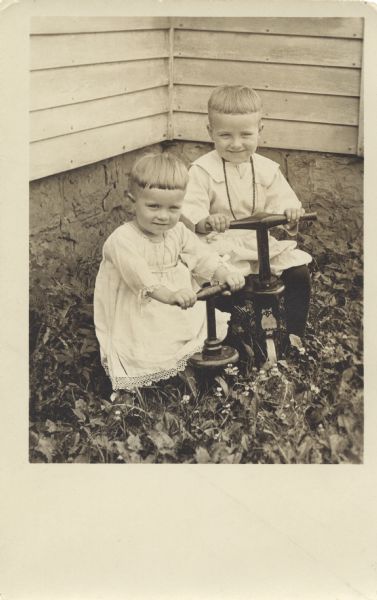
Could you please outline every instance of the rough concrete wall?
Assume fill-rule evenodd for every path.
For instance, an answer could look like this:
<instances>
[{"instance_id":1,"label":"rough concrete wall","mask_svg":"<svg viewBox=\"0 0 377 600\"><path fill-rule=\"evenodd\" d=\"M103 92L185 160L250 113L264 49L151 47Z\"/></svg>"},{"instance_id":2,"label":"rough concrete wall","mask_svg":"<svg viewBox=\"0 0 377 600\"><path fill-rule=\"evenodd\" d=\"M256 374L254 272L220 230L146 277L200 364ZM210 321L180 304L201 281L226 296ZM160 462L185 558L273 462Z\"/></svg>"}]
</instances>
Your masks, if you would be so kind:
<instances>
[{"instance_id":1,"label":"rough concrete wall","mask_svg":"<svg viewBox=\"0 0 377 600\"><path fill-rule=\"evenodd\" d=\"M109 233L129 217L128 205L125 196L129 172L135 159L147 150L143 149L122 155L85 167L32 182L30 188L30 242L31 256L41 265L48 267L58 260L62 263L69 258L99 256L102 245ZM317 210L326 229L334 234L350 240L362 233L363 160L355 157L297 151L284 151L263 149L260 153L279 163L284 173L306 209ZM153 152L169 151L181 157L187 165L212 148L211 144L179 141L151 146L147 149Z\"/></svg>"}]
</instances>

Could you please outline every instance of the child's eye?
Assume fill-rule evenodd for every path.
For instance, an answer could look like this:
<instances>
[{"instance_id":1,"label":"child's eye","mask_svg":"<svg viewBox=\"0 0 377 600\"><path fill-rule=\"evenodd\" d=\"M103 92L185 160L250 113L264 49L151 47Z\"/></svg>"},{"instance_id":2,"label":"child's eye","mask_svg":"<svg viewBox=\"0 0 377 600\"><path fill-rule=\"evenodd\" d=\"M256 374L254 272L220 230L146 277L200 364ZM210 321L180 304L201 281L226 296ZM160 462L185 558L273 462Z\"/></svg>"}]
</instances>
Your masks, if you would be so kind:
<instances>
[{"instance_id":1,"label":"child's eye","mask_svg":"<svg viewBox=\"0 0 377 600\"><path fill-rule=\"evenodd\" d=\"M159 208L159 205L155 204L148 204L147 207L151 209L155 209Z\"/></svg>"}]
</instances>

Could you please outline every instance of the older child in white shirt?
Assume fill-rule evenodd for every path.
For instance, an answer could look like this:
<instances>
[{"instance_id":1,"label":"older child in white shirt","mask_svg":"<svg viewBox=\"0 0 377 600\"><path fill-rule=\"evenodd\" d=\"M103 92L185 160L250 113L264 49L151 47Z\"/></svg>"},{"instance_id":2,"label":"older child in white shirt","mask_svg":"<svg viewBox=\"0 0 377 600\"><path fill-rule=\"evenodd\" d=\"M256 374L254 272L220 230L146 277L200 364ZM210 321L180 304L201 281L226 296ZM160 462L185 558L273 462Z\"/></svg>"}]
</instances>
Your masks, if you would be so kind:
<instances>
[{"instance_id":1,"label":"older child in white shirt","mask_svg":"<svg viewBox=\"0 0 377 600\"><path fill-rule=\"evenodd\" d=\"M206 239L219 254L229 256L232 264L246 275L258 272L256 231L228 229L230 221L244 218L258 212L264 212L285 214L290 222L286 227L290 234L295 234L300 216L305 212L294 192L282 174L277 163L256 153L260 133L262 129L261 111L262 107L259 95L248 86L222 86L213 90L208 103L208 131L216 149L196 159L189 171L189 180L182 215L193 224L197 233ZM310 299L310 276L307 266L312 256L297 248L294 240L277 240L271 235L269 240L271 272L281 276L285 284L285 305L287 333L302 337L305 331ZM230 311L230 298L226 310Z\"/></svg>"}]
</instances>

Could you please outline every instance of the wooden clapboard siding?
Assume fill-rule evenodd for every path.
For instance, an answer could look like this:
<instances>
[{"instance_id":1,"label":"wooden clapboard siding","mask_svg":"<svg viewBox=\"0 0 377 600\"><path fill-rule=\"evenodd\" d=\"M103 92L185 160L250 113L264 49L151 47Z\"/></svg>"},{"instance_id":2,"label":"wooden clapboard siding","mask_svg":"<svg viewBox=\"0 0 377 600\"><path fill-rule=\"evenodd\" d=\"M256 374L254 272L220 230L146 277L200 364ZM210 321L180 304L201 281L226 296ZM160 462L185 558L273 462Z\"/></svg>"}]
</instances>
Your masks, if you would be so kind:
<instances>
[{"instance_id":1,"label":"wooden clapboard siding","mask_svg":"<svg viewBox=\"0 0 377 600\"><path fill-rule=\"evenodd\" d=\"M112 64L85 66L61 69L50 69L43 71L31 72L30 97L31 110L35 110L75 103L161 86L169 84L168 59L154 59L142 61L134 61Z\"/></svg>"},{"instance_id":2,"label":"wooden clapboard siding","mask_svg":"<svg viewBox=\"0 0 377 600\"><path fill-rule=\"evenodd\" d=\"M87 33L111 31L144 30L153 29L168 29L170 25L170 21L169 17L58 17L32 17L30 29L31 34L48 35L55 34L78 33Z\"/></svg>"},{"instance_id":3,"label":"wooden clapboard siding","mask_svg":"<svg viewBox=\"0 0 377 600\"><path fill-rule=\"evenodd\" d=\"M262 133L260 137L260 146L285 149L312 150L314 146L317 151L350 154L355 154L357 145L357 127L324 124L320 123L306 123L290 121L271 120L267 119ZM194 113L177 112L175 116L175 135L177 139L196 141L210 141L206 128L207 116Z\"/></svg>"},{"instance_id":4,"label":"wooden clapboard siding","mask_svg":"<svg viewBox=\"0 0 377 600\"><path fill-rule=\"evenodd\" d=\"M354 125L358 125L359 113L359 102L357 98L316 94L309 94L260 90L259 94L263 104L263 116L270 119L289 120ZM173 107L175 111L206 113L208 98L213 88L206 86L176 85L174 91L174 102Z\"/></svg>"},{"instance_id":5,"label":"wooden clapboard siding","mask_svg":"<svg viewBox=\"0 0 377 600\"><path fill-rule=\"evenodd\" d=\"M341 38L352 38L361 39L363 36L363 18L306 18L292 17L286 18L280 17L276 18L266 17L259 18L249 17L224 18L186 17L173 17L172 24L176 29L215 31L228 31L258 33L267 33L271 35L277 34L295 36L311 36Z\"/></svg>"},{"instance_id":6,"label":"wooden clapboard siding","mask_svg":"<svg viewBox=\"0 0 377 600\"><path fill-rule=\"evenodd\" d=\"M36 17L31 19L31 176L36 178L83 165L173 137L180 139L206 141L206 102L212 87L223 84L247 84L258 90L264 103L265 128L261 140L262 146L335 152L354 153L362 151L362 116L363 104L360 100L363 33L363 18L292 18L90 17Z\"/></svg>"},{"instance_id":7,"label":"wooden clapboard siding","mask_svg":"<svg viewBox=\"0 0 377 600\"><path fill-rule=\"evenodd\" d=\"M169 55L168 36L168 30L158 30L154 31L136 31L55 35L31 36L31 70L36 70L60 67L145 59L166 57Z\"/></svg>"},{"instance_id":8,"label":"wooden clapboard siding","mask_svg":"<svg viewBox=\"0 0 377 600\"><path fill-rule=\"evenodd\" d=\"M169 112L169 105L168 88L166 86L149 90L105 98L76 104L31 112L30 125L31 129L30 134L31 141L35 141L49 138L120 122L130 121L138 118Z\"/></svg>"},{"instance_id":9,"label":"wooden clapboard siding","mask_svg":"<svg viewBox=\"0 0 377 600\"><path fill-rule=\"evenodd\" d=\"M68 170L96 162L109 157L157 143L166 138L167 134L167 114L127 122L114 124L94 129L34 142L31 143L31 179L38 179L59 172Z\"/></svg>"},{"instance_id":10,"label":"wooden clapboard siding","mask_svg":"<svg viewBox=\"0 0 377 600\"><path fill-rule=\"evenodd\" d=\"M238 33L217 31L218 32L183 30L177 30L175 36L174 50L175 56L206 59L224 59L245 61L324 66L349 67L360 67L362 45L360 40L294 36L273 36L269 34Z\"/></svg>"},{"instance_id":11,"label":"wooden clapboard siding","mask_svg":"<svg viewBox=\"0 0 377 600\"><path fill-rule=\"evenodd\" d=\"M174 57L174 120L176 137L184 139L190 132L194 140L203 141L208 140L206 129L206 105L212 87L224 84L241 84L248 85L259 91L263 101L265 126L260 142L262 146L334 152L355 153L360 146L359 124L361 119L362 103L360 97L363 39L363 19L354 18L182 18L175 17L172 21L175 28Z\"/></svg>"},{"instance_id":12,"label":"wooden clapboard siding","mask_svg":"<svg viewBox=\"0 0 377 600\"><path fill-rule=\"evenodd\" d=\"M169 19L149 17L127 18L67 18L39 17L31 20L31 72L30 95L31 99L30 130L31 143L30 150L31 179L35 179L80 166L158 142L167 138L171 100L169 61L171 57Z\"/></svg>"},{"instance_id":13,"label":"wooden clapboard siding","mask_svg":"<svg viewBox=\"0 0 377 600\"><path fill-rule=\"evenodd\" d=\"M267 64L235 61L188 59L181 59L174 60L174 84L209 85L217 86L224 84L240 84L249 85L259 90L263 89L285 91L336 95L359 96L360 84L360 70L343 68L290 65Z\"/></svg>"}]
</instances>

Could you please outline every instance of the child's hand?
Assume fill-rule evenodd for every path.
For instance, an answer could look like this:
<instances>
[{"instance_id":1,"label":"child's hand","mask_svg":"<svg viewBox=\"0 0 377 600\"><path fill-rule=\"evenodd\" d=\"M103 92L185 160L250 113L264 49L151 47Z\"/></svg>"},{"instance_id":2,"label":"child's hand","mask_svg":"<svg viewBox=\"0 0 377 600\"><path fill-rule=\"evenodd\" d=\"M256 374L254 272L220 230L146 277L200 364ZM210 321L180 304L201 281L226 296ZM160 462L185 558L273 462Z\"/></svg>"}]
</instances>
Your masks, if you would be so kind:
<instances>
[{"instance_id":1,"label":"child's hand","mask_svg":"<svg viewBox=\"0 0 377 600\"><path fill-rule=\"evenodd\" d=\"M180 306L184 310L194 305L197 299L196 295L194 291L188 288L184 288L172 293L172 300L171 304L176 304Z\"/></svg>"},{"instance_id":2,"label":"child's hand","mask_svg":"<svg viewBox=\"0 0 377 600\"><path fill-rule=\"evenodd\" d=\"M226 276L224 282L227 283L231 291L234 292L244 287L245 283L245 279L243 275L236 271L234 272L229 272Z\"/></svg>"},{"instance_id":3,"label":"child's hand","mask_svg":"<svg viewBox=\"0 0 377 600\"><path fill-rule=\"evenodd\" d=\"M298 222L301 216L305 213L305 209L301 208L289 208L284 211L284 215L288 218L288 222L292 227L296 225Z\"/></svg>"},{"instance_id":4,"label":"child's hand","mask_svg":"<svg viewBox=\"0 0 377 600\"><path fill-rule=\"evenodd\" d=\"M209 228L208 225L209 225L211 229L217 232L223 232L229 228L229 224L231 220L229 216L219 213L214 214L210 215L206 218L206 225L207 232Z\"/></svg>"}]
</instances>

